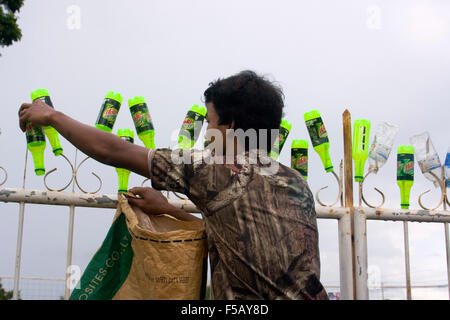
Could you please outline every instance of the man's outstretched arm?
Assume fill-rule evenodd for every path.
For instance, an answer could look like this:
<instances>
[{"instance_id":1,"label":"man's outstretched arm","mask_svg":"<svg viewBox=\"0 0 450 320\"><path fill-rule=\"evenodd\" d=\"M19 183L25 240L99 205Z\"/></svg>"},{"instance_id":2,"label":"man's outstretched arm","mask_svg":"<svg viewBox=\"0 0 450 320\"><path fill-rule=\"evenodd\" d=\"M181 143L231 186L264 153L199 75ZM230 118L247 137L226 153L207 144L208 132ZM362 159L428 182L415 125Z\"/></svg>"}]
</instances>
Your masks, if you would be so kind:
<instances>
[{"instance_id":1,"label":"man's outstretched arm","mask_svg":"<svg viewBox=\"0 0 450 320\"><path fill-rule=\"evenodd\" d=\"M38 126L52 126L63 136L77 148L87 155L100 162L115 167L124 168L146 177L149 177L147 158L148 154L148 149L125 141L113 134L104 132L92 126L87 125L75 120L61 112L57 111L50 107L38 99L31 103L23 103L19 110L20 129L25 132L25 122L29 121Z\"/></svg>"}]
</instances>

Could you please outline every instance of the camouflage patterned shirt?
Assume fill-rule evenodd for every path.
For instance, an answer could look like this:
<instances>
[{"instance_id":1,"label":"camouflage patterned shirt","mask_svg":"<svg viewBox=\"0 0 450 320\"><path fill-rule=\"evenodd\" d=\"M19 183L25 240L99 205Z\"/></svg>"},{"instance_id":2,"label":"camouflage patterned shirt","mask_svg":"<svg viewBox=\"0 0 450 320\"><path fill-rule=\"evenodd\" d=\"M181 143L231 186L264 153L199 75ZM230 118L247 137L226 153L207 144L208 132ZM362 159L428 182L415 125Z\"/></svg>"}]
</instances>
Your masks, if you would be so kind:
<instances>
[{"instance_id":1,"label":"camouflage patterned shirt","mask_svg":"<svg viewBox=\"0 0 450 320\"><path fill-rule=\"evenodd\" d=\"M208 163L207 151L193 150L184 151L184 161L179 161L183 150L157 149L149 152L149 168L152 185L155 189L179 192L185 194L201 211L205 222L211 271L211 291L214 299L329 299L326 292L319 280L320 270L317 223L313 197L307 183L298 172L277 162L266 155L264 161L251 162L247 151L243 162L228 164ZM266 170L276 164L276 172Z\"/></svg>"}]
</instances>

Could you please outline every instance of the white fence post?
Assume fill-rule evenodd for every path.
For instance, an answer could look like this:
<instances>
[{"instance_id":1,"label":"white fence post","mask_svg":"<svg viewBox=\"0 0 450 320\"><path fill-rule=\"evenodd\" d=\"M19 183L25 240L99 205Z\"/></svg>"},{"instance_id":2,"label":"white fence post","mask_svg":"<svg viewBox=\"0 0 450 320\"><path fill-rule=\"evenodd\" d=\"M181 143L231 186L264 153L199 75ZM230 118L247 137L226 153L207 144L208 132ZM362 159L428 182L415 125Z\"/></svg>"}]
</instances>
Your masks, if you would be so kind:
<instances>
[{"instance_id":1,"label":"white fence post","mask_svg":"<svg viewBox=\"0 0 450 320\"><path fill-rule=\"evenodd\" d=\"M354 222L355 252L356 274L356 300L369 300L368 281L368 267L367 244L366 217L363 210L360 208L354 208Z\"/></svg>"},{"instance_id":2,"label":"white fence post","mask_svg":"<svg viewBox=\"0 0 450 320\"><path fill-rule=\"evenodd\" d=\"M406 290L407 300L412 300L411 280L410 275L410 260L409 243L409 239L408 222L404 221L403 220L404 230L404 240L405 260L405 265L406 285Z\"/></svg>"},{"instance_id":3,"label":"white fence post","mask_svg":"<svg viewBox=\"0 0 450 320\"><path fill-rule=\"evenodd\" d=\"M21 259L22 243L23 237L24 215L25 202L20 202L19 213L18 231L17 238L16 251L15 268L14 281L13 296L12 300L17 300L19 295L19 289L20 271Z\"/></svg>"},{"instance_id":4,"label":"white fence post","mask_svg":"<svg viewBox=\"0 0 450 320\"><path fill-rule=\"evenodd\" d=\"M75 208L72 204L70 207L69 225L68 234L67 254L66 271L65 292L65 300L68 300L70 295L69 279L71 275L69 272L69 269L72 264L72 258L73 242L74 224L74 220Z\"/></svg>"},{"instance_id":5,"label":"white fence post","mask_svg":"<svg viewBox=\"0 0 450 320\"><path fill-rule=\"evenodd\" d=\"M353 290L352 258L351 228L351 218L350 211L341 217L338 221L339 247L339 258L340 280L340 292L342 300L352 300L354 295Z\"/></svg>"},{"instance_id":6,"label":"white fence post","mask_svg":"<svg viewBox=\"0 0 450 320\"><path fill-rule=\"evenodd\" d=\"M16 249L15 272L14 279L13 300L17 300L19 295L19 290L20 270L22 245L23 235L24 217L25 203L23 198L20 203L19 210L19 214L18 231ZM25 159L23 179L22 189L25 189L26 180L26 176L28 156L28 147L25 147Z\"/></svg>"}]
</instances>

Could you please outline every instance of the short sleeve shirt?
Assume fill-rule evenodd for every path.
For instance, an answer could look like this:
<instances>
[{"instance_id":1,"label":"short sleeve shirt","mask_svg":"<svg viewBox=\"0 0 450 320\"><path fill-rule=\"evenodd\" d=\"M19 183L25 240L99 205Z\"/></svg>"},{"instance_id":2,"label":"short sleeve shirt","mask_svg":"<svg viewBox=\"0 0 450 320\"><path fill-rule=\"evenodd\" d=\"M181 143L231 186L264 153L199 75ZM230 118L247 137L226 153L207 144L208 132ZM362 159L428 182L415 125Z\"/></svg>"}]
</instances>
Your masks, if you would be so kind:
<instances>
[{"instance_id":1,"label":"short sleeve shirt","mask_svg":"<svg viewBox=\"0 0 450 320\"><path fill-rule=\"evenodd\" d=\"M156 149L150 150L148 158L150 175L153 188L183 193L201 210L206 229L211 270L211 289L213 299L329 299L326 292L319 280L320 266L317 223L313 196L306 182L298 172L257 151L258 161L251 161L250 153L246 152L241 161L228 164L211 161L211 156L206 150L187 150Z\"/></svg>"}]
</instances>

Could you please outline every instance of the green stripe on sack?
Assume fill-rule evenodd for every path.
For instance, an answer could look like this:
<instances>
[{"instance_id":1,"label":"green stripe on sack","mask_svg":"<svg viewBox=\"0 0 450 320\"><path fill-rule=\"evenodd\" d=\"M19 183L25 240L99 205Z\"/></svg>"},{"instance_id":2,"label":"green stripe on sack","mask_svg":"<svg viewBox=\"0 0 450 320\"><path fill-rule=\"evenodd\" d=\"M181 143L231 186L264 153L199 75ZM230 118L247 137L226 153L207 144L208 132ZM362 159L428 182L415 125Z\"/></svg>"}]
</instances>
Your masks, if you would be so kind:
<instances>
[{"instance_id":1,"label":"green stripe on sack","mask_svg":"<svg viewBox=\"0 0 450 320\"><path fill-rule=\"evenodd\" d=\"M100 248L91 260L79 282L71 295L69 300L111 300L123 284L128 276L132 264L133 256L133 252L131 244L132 238L128 230L126 222L125 215L122 213L113 223L107 235Z\"/></svg>"}]
</instances>

